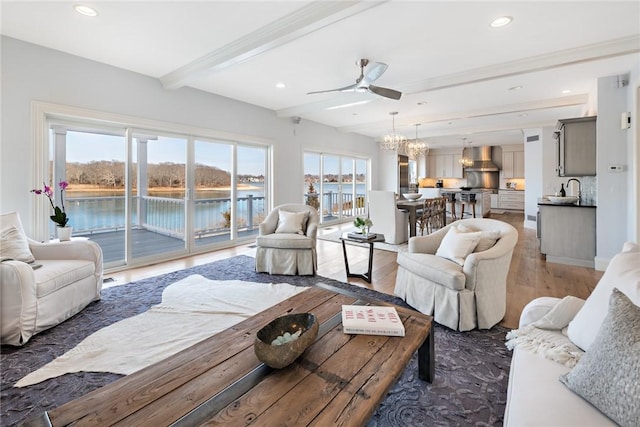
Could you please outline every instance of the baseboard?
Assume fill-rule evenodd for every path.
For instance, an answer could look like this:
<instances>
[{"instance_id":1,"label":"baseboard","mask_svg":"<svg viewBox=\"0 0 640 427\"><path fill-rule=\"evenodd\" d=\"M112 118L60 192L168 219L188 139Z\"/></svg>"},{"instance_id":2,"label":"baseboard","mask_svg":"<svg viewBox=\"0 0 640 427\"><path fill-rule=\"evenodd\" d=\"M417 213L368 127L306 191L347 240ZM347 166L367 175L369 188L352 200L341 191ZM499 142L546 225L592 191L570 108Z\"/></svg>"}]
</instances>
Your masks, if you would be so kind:
<instances>
[{"instance_id":1,"label":"baseboard","mask_svg":"<svg viewBox=\"0 0 640 427\"><path fill-rule=\"evenodd\" d=\"M561 257L546 255L546 261L549 262L564 264L583 267L594 268L595 264L594 261L588 260L568 258L569 257Z\"/></svg>"}]
</instances>

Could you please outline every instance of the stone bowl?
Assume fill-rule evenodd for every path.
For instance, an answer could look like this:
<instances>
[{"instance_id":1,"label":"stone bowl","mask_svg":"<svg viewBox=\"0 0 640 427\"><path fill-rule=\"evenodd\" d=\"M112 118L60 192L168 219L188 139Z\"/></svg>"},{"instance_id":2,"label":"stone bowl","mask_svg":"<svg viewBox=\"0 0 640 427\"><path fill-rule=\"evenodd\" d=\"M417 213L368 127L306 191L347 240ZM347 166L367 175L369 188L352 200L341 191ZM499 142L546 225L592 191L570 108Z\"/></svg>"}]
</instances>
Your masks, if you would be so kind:
<instances>
[{"instance_id":1,"label":"stone bowl","mask_svg":"<svg viewBox=\"0 0 640 427\"><path fill-rule=\"evenodd\" d=\"M271 368L280 369L285 367L293 362L314 342L317 337L319 329L319 324L314 314L310 313L298 313L283 316L275 319L257 332L254 344L254 350L256 355L259 360ZM277 337L282 336L286 333L293 334L299 330L303 331L296 340L279 345L273 345L272 343Z\"/></svg>"},{"instance_id":2,"label":"stone bowl","mask_svg":"<svg viewBox=\"0 0 640 427\"><path fill-rule=\"evenodd\" d=\"M575 196L547 196L551 203L556 204L573 204L577 202L579 197Z\"/></svg>"},{"instance_id":3,"label":"stone bowl","mask_svg":"<svg viewBox=\"0 0 640 427\"><path fill-rule=\"evenodd\" d=\"M421 193L403 193L403 197L406 199L414 201L419 199L423 196L422 195Z\"/></svg>"}]
</instances>

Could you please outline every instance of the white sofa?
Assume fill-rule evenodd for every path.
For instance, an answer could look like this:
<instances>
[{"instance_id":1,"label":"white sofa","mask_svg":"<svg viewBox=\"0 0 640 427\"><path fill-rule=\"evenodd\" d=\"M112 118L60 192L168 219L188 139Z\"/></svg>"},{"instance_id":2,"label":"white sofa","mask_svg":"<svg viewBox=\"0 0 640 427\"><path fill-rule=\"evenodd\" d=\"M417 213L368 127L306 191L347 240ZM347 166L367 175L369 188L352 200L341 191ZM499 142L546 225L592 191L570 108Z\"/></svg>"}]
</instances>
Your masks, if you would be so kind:
<instances>
[{"instance_id":1,"label":"white sofa","mask_svg":"<svg viewBox=\"0 0 640 427\"><path fill-rule=\"evenodd\" d=\"M3 233L2 250L3 260L0 264L1 302L1 343L18 346L23 345L34 335L58 324L79 312L91 302L100 299L103 279L103 260L101 248L94 242L77 240L54 243L42 243L29 239L25 236L19 216L14 212L0 215L0 229ZM18 249L10 253L11 246ZM20 261L21 253L26 259Z\"/></svg>"},{"instance_id":2,"label":"white sofa","mask_svg":"<svg viewBox=\"0 0 640 427\"><path fill-rule=\"evenodd\" d=\"M573 297L561 299L548 297L535 299L526 306L521 315L519 329L507 335L509 348L515 346L512 358L504 422L504 426L613 426L618 425L593 405L559 381L561 375L583 368L589 353L593 356L599 351L596 347L601 343L597 335L608 311L613 288L617 288L631 300L636 306L640 306L640 246L627 242L622 252L613 258L600 281L586 302ZM617 402L623 401L627 404L635 405L635 409L626 408L627 414L634 409L631 425L640 425L640 386L638 382L640 367L640 352L635 351L635 355L621 363L616 363L611 369L619 371L623 378L628 378L635 383L635 391L631 390L632 397L623 399L610 398ZM595 380L606 389L606 395L615 396L615 385L601 383L610 376L604 375ZM631 366L631 376L623 371ZM636 329L636 339L640 340L640 331ZM636 341L637 348L640 341Z\"/></svg>"}]
</instances>

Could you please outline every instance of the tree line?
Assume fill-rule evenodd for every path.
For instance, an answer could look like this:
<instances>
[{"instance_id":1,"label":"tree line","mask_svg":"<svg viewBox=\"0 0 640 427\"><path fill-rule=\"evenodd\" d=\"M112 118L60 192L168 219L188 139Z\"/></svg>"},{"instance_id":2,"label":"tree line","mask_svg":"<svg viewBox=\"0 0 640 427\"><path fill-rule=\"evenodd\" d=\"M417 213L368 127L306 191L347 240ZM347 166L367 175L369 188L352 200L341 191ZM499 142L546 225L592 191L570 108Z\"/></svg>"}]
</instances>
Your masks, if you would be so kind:
<instances>
[{"instance_id":1,"label":"tree line","mask_svg":"<svg viewBox=\"0 0 640 427\"><path fill-rule=\"evenodd\" d=\"M124 188L125 182L125 162L113 160L111 161L92 161L88 163L66 163L66 178L70 184L87 184L105 188ZM165 162L157 164L148 164L147 169L148 188L159 187L175 187L180 188L186 186L185 165L171 162ZM228 186L232 183L230 173L213 166L196 164L195 173L195 187L215 187ZM265 176L239 175L239 182L263 182ZM133 164L133 185L137 187L137 164Z\"/></svg>"}]
</instances>

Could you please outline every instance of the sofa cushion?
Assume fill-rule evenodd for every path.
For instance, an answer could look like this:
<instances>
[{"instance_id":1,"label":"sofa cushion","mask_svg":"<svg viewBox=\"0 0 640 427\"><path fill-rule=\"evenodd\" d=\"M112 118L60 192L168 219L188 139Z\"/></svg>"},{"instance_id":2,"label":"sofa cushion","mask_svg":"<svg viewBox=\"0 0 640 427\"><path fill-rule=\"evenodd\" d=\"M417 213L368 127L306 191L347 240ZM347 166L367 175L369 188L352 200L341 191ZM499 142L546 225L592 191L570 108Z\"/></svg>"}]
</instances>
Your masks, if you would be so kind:
<instances>
[{"instance_id":1,"label":"sofa cushion","mask_svg":"<svg viewBox=\"0 0 640 427\"><path fill-rule=\"evenodd\" d=\"M398 264L413 273L441 285L454 290L464 290L466 278L460 265L447 259L430 254L403 252L399 252L397 259Z\"/></svg>"},{"instance_id":2,"label":"sofa cushion","mask_svg":"<svg viewBox=\"0 0 640 427\"><path fill-rule=\"evenodd\" d=\"M458 230L458 227L452 226L447 233L441 242L436 252L436 255L450 260L462 266L466 257L471 254L479 242L481 233L479 232L470 232L466 233Z\"/></svg>"},{"instance_id":3,"label":"sofa cushion","mask_svg":"<svg viewBox=\"0 0 640 427\"><path fill-rule=\"evenodd\" d=\"M276 228L275 233L279 233L304 234L303 226L306 225L307 219L307 212L290 212L282 210L279 210L279 214L278 223Z\"/></svg>"},{"instance_id":4,"label":"sofa cushion","mask_svg":"<svg viewBox=\"0 0 640 427\"><path fill-rule=\"evenodd\" d=\"M612 258L604 274L582 308L570 323L568 329L568 336L575 344L584 350L588 350L602 324L608 310L608 302L614 286L630 298L634 304L640 305L640 248L635 244L627 243L621 252Z\"/></svg>"},{"instance_id":5,"label":"sofa cushion","mask_svg":"<svg viewBox=\"0 0 640 427\"><path fill-rule=\"evenodd\" d=\"M37 260L43 267L33 271L36 284L36 294L37 298L41 298L70 284L95 274L95 262L86 260Z\"/></svg>"},{"instance_id":6,"label":"sofa cushion","mask_svg":"<svg viewBox=\"0 0 640 427\"><path fill-rule=\"evenodd\" d=\"M640 418L640 307L636 306L626 295L614 288L611 295L608 312L596 337L585 354L572 371L560 377L560 381L622 426L637 426Z\"/></svg>"},{"instance_id":7,"label":"sofa cushion","mask_svg":"<svg viewBox=\"0 0 640 427\"><path fill-rule=\"evenodd\" d=\"M572 296L567 296L562 299L547 313L541 318L533 323L535 327L543 329L560 330L566 327L585 303L585 300Z\"/></svg>"},{"instance_id":8,"label":"sofa cushion","mask_svg":"<svg viewBox=\"0 0 640 427\"><path fill-rule=\"evenodd\" d=\"M28 263L32 263L35 259L30 250L27 238L14 226L10 226L0 231L0 258L4 259L7 258Z\"/></svg>"},{"instance_id":9,"label":"sofa cushion","mask_svg":"<svg viewBox=\"0 0 640 427\"><path fill-rule=\"evenodd\" d=\"M516 348L512 357L504 421L504 427L518 427L565 426L598 427L616 426L615 423L579 396L571 392L557 380L559 376L568 372L569 368L526 350Z\"/></svg>"},{"instance_id":10,"label":"sofa cushion","mask_svg":"<svg viewBox=\"0 0 640 427\"><path fill-rule=\"evenodd\" d=\"M313 239L304 235L285 233L281 233L277 234L269 234L256 237L256 242L258 246L263 247L286 249L311 249L315 247Z\"/></svg>"},{"instance_id":11,"label":"sofa cushion","mask_svg":"<svg viewBox=\"0 0 640 427\"><path fill-rule=\"evenodd\" d=\"M469 232L480 232L480 240L475 248L472 252L482 252L489 249L495 245L500 236L500 230L479 230L474 227L465 224L462 222L458 224L458 229L462 232L468 233Z\"/></svg>"}]
</instances>

